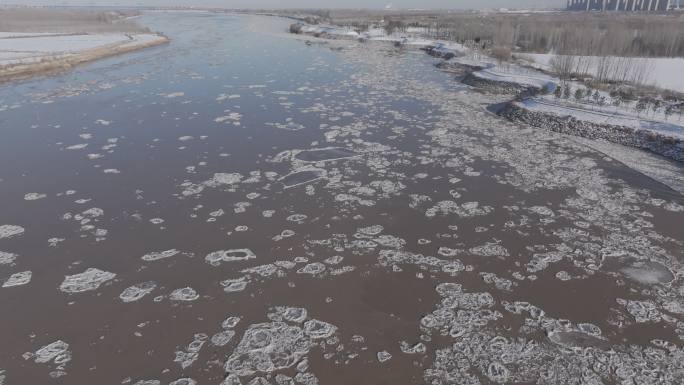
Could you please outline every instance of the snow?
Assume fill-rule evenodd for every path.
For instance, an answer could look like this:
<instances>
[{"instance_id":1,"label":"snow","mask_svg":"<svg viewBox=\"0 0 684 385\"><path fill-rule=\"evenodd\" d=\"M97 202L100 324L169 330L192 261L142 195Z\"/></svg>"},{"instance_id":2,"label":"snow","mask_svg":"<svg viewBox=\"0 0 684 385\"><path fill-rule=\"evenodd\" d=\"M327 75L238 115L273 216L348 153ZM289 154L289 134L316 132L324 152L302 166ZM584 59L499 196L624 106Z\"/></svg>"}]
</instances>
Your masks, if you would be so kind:
<instances>
[{"instance_id":1,"label":"snow","mask_svg":"<svg viewBox=\"0 0 684 385\"><path fill-rule=\"evenodd\" d=\"M553 90L558 82L558 79L552 77L536 71L531 71L515 65L507 65L505 66L495 66L487 68L474 72L473 75L481 78L490 80L520 84L526 86L531 86Z\"/></svg>"},{"instance_id":2,"label":"snow","mask_svg":"<svg viewBox=\"0 0 684 385\"><path fill-rule=\"evenodd\" d=\"M637 61L648 61L651 69L645 83L669 90L680 92L684 92L684 58L636 58ZM551 59L557 55L549 54L523 54L521 57L532 61L535 67L545 70L551 70ZM597 66L594 64L590 66L588 71L590 75L596 75ZM591 62L596 62L598 57L591 57Z\"/></svg>"},{"instance_id":3,"label":"snow","mask_svg":"<svg viewBox=\"0 0 684 385\"><path fill-rule=\"evenodd\" d=\"M36 34L32 33L26 34L3 32L0 36L0 65L25 64L39 61L44 58L50 58L81 53L89 50L108 47L130 47L147 44L163 38L154 34L127 34L121 33L62 35L57 34Z\"/></svg>"}]
</instances>

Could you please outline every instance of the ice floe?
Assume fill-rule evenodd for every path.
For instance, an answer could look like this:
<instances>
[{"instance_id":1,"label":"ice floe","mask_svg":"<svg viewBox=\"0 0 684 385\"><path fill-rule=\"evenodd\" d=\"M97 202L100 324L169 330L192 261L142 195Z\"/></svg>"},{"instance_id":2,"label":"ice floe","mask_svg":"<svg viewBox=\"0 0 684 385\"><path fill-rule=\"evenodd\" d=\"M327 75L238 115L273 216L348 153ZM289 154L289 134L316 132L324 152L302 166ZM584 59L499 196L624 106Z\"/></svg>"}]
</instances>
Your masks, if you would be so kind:
<instances>
[{"instance_id":1,"label":"ice floe","mask_svg":"<svg viewBox=\"0 0 684 385\"><path fill-rule=\"evenodd\" d=\"M32 275L32 271L23 271L25 272L20 272L12 274L8 279L6 279L2 286L4 288L18 286L26 285L31 281Z\"/></svg>"},{"instance_id":2,"label":"ice floe","mask_svg":"<svg viewBox=\"0 0 684 385\"><path fill-rule=\"evenodd\" d=\"M115 278L116 274L100 270L96 268L89 268L82 273L66 276L64 280L60 286L60 290L67 293L79 293L98 289L102 284Z\"/></svg>"}]
</instances>

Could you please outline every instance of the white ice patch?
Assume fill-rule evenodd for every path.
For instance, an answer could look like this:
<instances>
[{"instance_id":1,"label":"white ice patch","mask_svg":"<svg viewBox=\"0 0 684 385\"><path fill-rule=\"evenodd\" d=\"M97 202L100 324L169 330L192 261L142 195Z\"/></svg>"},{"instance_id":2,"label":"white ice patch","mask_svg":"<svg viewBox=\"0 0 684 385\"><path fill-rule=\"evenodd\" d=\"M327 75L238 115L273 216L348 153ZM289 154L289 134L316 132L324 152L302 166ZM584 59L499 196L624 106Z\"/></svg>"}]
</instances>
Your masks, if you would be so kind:
<instances>
[{"instance_id":1,"label":"white ice patch","mask_svg":"<svg viewBox=\"0 0 684 385\"><path fill-rule=\"evenodd\" d=\"M20 272L13 274L3 283L2 287L4 288L24 285L28 284L31 280L32 276L32 271L23 271L25 272Z\"/></svg>"},{"instance_id":2,"label":"white ice patch","mask_svg":"<svg viewBox=\"0 0 684 385\"><path fill-rule=\"evenodd\" d=\"M67 363L71 361L72 357L71 351L69 351L69 344L63 341L59 340L42 347L35 352L36 353L27 352L22 355L25 360L33 359L35 363L43 364L47 364L51 363L55 365L55 370L50 373L50 376L54 378L60 377L66 374L65 369Z\"/></svg>"},{"instance_id":3,"label":"white ice patch","mask_svg":"<svg viewBox=\"0 0 684 385\"><path fill-rule=\"evenodd\" d=\"M12 264L16 259L17 255L12 253L0 251L0 265L5 265Z\"/></svg>"},{"instance_id":4,"label":"white ice patch","mask_svg":"<svg viewBox=\"0 0 684 385\"><path fill-rule=\"evenodd\" d=\"M205 261L213 266L219 266L223 262L227 262L244 261L257 258L256 256L250 249L242 248L244 249L239 249L221 250L213 252L209 254L205 257Z\"/></svg>"},{"instance_id":5,"label":"white ice patch","mask_svg":"<svg viewBox=\"0 0 684 385\"><path fill-rule=\"evenodd\" d=\"M211 343L215 346L224 346L230 342L234 336L235 336L236 332L232 330L224 330L215 334L211 337Z\"/></svg>"},{"instance_id":6,"label":"white ice patch","mask_svg":"<svg viewBox=\"0 0 684 385\"><path fill-rule=\"evenodd\" d=\"M227 185L231 185L238 184L243 179L243 175L236 173L215 173L213 177L207 184L212 186Z\"/></svg>"},{"instance_id":7,"label":"white ice patch","mask_svg":"<svg viewBox=\"0 0 684 385\"><path fill-rule=\"evenodd\" d=\"M180 251L175 249L170 249L170 250L155 252L151 252L141 257L142 260L147 261L156 261L158 260L172 257L180 253Z\"/></svg>"},{"instance_id":8,"label":"white ice patch","mask_svg":"<svg viewBox=\"0 0 684 385\"><path fill-rule=\"evenodd\" d=\"M197 359L199 355L199 352L208 339L208 335L203 333L196 333L192 342L190 342L184 351L176 351L176 356L174 361L180 364L183 370L185 369L194 363Z\"/></svg>"},{"instance_id":9,"label":"white ice patch","mask_svg":"<svg viewBox=\"0 0 684 385\"><path fill-rule=\"evenodd\" d=\"M249 376L259 373L269 374L276 371L294 367L301 363L303 358L308 354L314 340L331 337L337 329L335 326L318 320L310 320L305 323L303 328L298 325L293 325L283 322L264 323L251 325L246 331L242 339L232 354L225 363L225 371L233 375L242 377ZM302 311L295 311L293 317L300 321Z\"/></svg>"},{"instance_id":10,"label":"white ice patch","mask_svg":"<svg viewBox=\"0 0 684 385\"><path fill-rule=\"evenodd\" d=\"M88 145L87 143L83 143L81 144L77 144L66 147L67 150L78 150L86 148Z\"/></svg>"},{"instance_id":11,"label":"white ice patch","mask_svg":"<svg viewBox=\"0 0 684 385\"><path fill-rule=\"evenodd\" d=\"M67 293L77 293L89 291L97 289L104 283L115 278L116 274L104 271L94 268L89 268L82 273L64 277L66 278L60 286L60 290Z\"/></svg>"},{"instance_id":12,"label":"white ice patch","mask_svg":"<svg viewBox=\"0 0 684 385\"><path fill-rule=\"evenodd\" d=\"M389 352L385 351L381 351L377 353L377 358L380 363L383 363L389 361L392 357L392 356Z\"/></svg>"},{"instance_id":13,"label":"white ice patch","mask_svg":"<svg viewBox=\"0 0 684 385\"><path fill-rule=\"evenodd\" d=\"M496 244L487 244L475 247L474 247L469 250L472 254L479 256L489 257L496 256L501 257L510 255L508 251L503 246Z\"/></svg>"},{"instance_id":14,"label":"white ice patch","mask_svg":"<svg viewBox=\"0 0 684 385\"><path fill-rule=\"evenodd\" d=\"M193 301L198 299L199 295L193 288L189 287L181 288L175 290L170 294L169 298L173 301Z\"/></svg>"},{"instance_id":15,"label":"white ice patch","mask_svg":"<svg viewBox=\"0 0 684 385\"><path fill-rule=\"evenodd\" d=\"M24 195L24 200L29 201L33 201L42 199L47 197L47 195L42 193L28 193Z\"/></svg>"},{"instance_id":16,"label":"white ice patch","mask_svg":"<svg viewBox=\"0 0 684 385\"><path fill-rule=\"evenodd\" d=\"M268 314L268 318L273 321L278 322L285 321L293 323L301 323L305 321L307 317L308 313L305 308L297 307L277 306Z\"/></svg>"},{"instance_id":17,"label":"white ice patch","mask_svg":"<svg viewBox=\"0 0 684 385\"><path fill-rule=\"evenodd\" d=\"M8 238L23 234L25 230L23 227L15 225L0 225L0 239Z\"/></svg>"},{"instance_id":18,"label":"white ice patch","mask_svg":"<svg viewBox=\"0 0 684 385\"><path fill-rule=\"evenodd\" d=\"M171 385L196 385L197 383L194 379L188 378L180 378L168 384Z\"/></svg>"},{"instance_id":19,"label":"white ice patch","mask_svg":"<svg viewBox=\"0 0 684 385\"><path fill-rule=\"evenodd\" d=\"M228 279L220 282L223 287L225 292L227 293L240 292L244 290L247 286L248 282L244 277L236 279Z\"/></svg>"},{"instance_id":20,"label":"white ice patch","mask_svg":"<svg viewBox=\"0 0 684 385\"><path fill-rule=\"evenodd\" d=\"M148 281L131 286L127 288L121 293L119 297L124 303L128 303L137 301L153 291L157 287L156 283L152 281Z\"/></svg>"}]
</instances>

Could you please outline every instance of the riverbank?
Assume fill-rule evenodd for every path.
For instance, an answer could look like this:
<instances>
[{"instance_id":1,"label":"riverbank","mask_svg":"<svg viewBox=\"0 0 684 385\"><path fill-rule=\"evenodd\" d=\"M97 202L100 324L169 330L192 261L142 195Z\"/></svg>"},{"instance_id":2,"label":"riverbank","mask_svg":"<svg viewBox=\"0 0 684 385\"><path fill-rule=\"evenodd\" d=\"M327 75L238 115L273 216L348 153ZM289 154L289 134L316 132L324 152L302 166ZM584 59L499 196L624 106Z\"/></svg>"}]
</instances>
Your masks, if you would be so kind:
<instances>
[{"instance_id":1,"label":"riverbank","mask_svg":"<svg viewBox=\"0 0 684 385\"><path fill-rule=\"evenodd\" d=\"M648 151L680 162L684 161L684 129L680 121L671 116L682 109L681 101L677 100L633 95L625 96L623 90L618 94L602 89L592 89L580 81L563 81L552 75L516 62L501 62L456 43L426 39L419 36L393 36L374 29L359 34L349 28L333 26L309 25L298 23L289 28L291 32L319 38L340 39L355 39L361 41L387 41L399 47L417 47L434 57L442 59L437 67L456 76L456 80L477 90L498 95L510 95L511 99L506 103L490 106L490 110L511 121L566 134L597 140L603 140Z\"/></svg>"},{"instance_id":2,"label":"riverbank","mask_svg":"<svg viewBox=\"0 0 684 385\"><path fill-rule=\"evenodd\" d=\"M68 11L37 8L33 9L10 9L0 10L0 72L0 83L68 70L80 64L168 43L169 39L161 34L151 32L148 28L139 25L132 20L137 14L118 12Z\"/></svg>"},{"instance_id":3,"label":"riverbank","mask_svg":"<svg viewBox=\"0 0 684 385\"><path fill-rule=\"evenodd\" d=\"M80 35L91 39L80 47L76 46L65 51L55 51L52 47L65 44L64 39L73 39L75 35L55 35L47 37L30 37L0 39L0 82L19 80L38 75L43 75L68 70L78 65L104 58L131 52L168 43L169 39L163 35L155 34L138 34L134 35L124 34L114 35L106 34L101 35ZM9 44L14 46L16 42L22 45L22 51L14 51L6 48ZM5 43L10 39L10 44Z\"/></svg>"}]
</instances>

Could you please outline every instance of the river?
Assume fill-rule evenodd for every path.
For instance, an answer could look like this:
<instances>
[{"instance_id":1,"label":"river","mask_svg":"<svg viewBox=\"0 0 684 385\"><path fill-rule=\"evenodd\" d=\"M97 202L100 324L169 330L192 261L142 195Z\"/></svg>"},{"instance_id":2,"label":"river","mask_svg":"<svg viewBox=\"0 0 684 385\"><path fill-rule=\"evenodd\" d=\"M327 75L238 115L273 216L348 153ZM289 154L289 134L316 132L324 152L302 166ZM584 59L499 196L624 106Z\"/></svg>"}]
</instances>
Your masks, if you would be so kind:
<instances>
[{"instance_id":1,"label":"river","mask_svg":"<svg viewBox=\"0 0 684 385\"><path fill-rule=\"evenodd\" d=\"M485 109L501 98L473 91L434 67L436 60L421 52L377 43L299 38L285 33L290 21L269 17L188 12L148 12L140 22L171 37L171 44L84 65L59 75L7 85L0 89L0 300L0 384L218 384L463 384L525 383L556 384L682 383L684 379L684 196L572 138L510 123Z\"/></svg>"}]
</instances>

